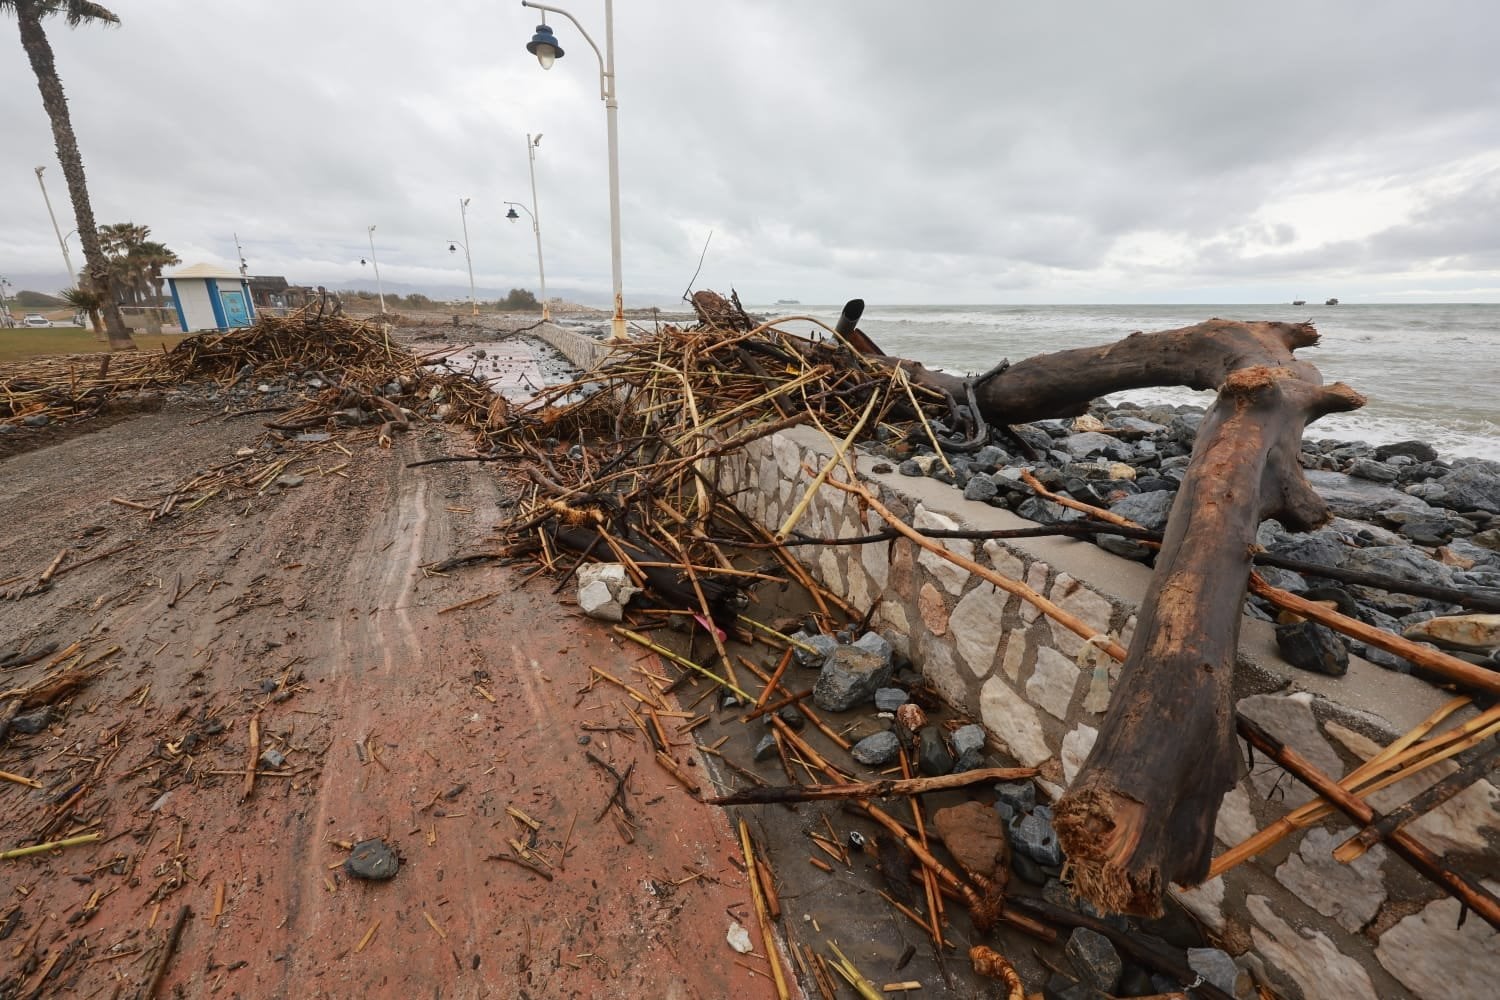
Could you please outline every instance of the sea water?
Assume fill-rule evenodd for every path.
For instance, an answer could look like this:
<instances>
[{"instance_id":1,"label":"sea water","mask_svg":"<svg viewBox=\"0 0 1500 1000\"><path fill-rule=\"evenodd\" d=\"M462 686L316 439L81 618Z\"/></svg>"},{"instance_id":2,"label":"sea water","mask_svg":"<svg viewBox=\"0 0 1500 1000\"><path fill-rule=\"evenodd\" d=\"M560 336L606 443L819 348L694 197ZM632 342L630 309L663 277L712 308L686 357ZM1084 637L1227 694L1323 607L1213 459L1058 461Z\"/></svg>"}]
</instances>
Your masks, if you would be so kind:
<instances>
[{"instance_id":1,"label":"sea water","mask_svg":"<svg viewBox=\"0 0 1500 1000\"><path fill-rule=\"evenodd\" d=\"M1322 338L1319 346L1300 350L1297 355L1317 365L1327 382L1343 381L1367 397L1368 404L1358 412L1326 416L1309 427L1306 436L1378 443L1415 439L1431 443L1446 458L1469 456L1500 460L1500 304L1292 305L887 306L869 303L858 326L888 354L906 357L952 372L984 372L1004 357L1013 362L1038 354L1109 343L1133 332L1174 329L1212 318L1314 322ZM1210 403L1214 394L1173 387L1113 393L1110 401ZM842 306L779 306L756 309L768 316L794 313L813 316L832 325Z\"/></svg>"}]
</instances>

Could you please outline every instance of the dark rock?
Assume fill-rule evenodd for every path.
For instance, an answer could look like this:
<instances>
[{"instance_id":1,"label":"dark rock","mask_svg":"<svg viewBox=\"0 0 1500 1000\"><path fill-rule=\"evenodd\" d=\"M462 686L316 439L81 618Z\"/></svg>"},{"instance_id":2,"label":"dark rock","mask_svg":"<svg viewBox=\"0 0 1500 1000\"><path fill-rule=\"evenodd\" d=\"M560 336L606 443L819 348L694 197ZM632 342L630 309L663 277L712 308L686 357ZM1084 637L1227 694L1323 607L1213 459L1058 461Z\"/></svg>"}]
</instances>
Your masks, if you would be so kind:
<instances>
[{"instance_id":1,"label":"dark rock","mask_svg":"<svg viewBox=\"0 0 1500 1000\"><path fill-rule=\"evenodd\" d=\"M788 727L795 731L800 731L806 726L806 718L796 706L789 706L780 710L776 714ZM767 724L770 725L770 717L767 715Z\"/></svg>"},{"instance_id":2,"label":"dark rock","mask_svg":"<svg viewBox=\"0 0 1500 1000\"><path fill-rule=\"evenodd\" d=\"M273 770L281 768L286 762L286 758L284 754L273 748L268 748L261 753L259 760L260 764L268 769Z\"/></svg>"},{"instance_id":3,"label":"dark rock","mask_svg":"<svg viewBox=\"0 0 1500 1000\"><path fill-rule=\"evenodd\" d=\"M865 633L852 643L852 647L867 651L881 658L888 663L892 662L894 649L891 643L877 632L870 631Z\"/></svg>"},{"instance_id":4,"label":"dark rock","mask_svg":"<svg viewBox=\"0 0 1500 1000\"><path fill-rule=\"evenodd\" d=\"M856 646L839 646L827 657L814 686L813 699L819 708L831 712L846 711L871 700L876 690L886 684L894 670L892 660Z\"/></svg>"},{"instance_id":5,"label":"dark rock","mask_svg":"<svg viewBox=\"0 0 1500 1000\"><path fill-rule=\"evenodd\" d=\"M904 689L892 687L882 687L875 692L874 699L877 710L883 712L893 712L910 699Z\"/></svg>"},{"instance_id":6,"label":"dark rock","mask_svg":"<svg viewBox=\"0 0 1500 1000\"><path fill-rule=\"evenodd\" d=\"M1018 515L1029 520L1045 525L1060 524L1079 519L1083 516L1080 512L1066 508L1054 502L1033 496L1024 501L1015 509Z\"/></svg>"},{"instance_id":7,"label":"dark rock","mask_svg":"<svg viewBox=\"0 0 1500 1000\"><path fill-rule=\"evenodd\" d=\"M50 706L43 706L28 713L15 715L10 726L14 732L27 735L35 735L46 729L56 718L54 709Z\"/></svg>"},{"instance_id":8,"label":"dark rock","mask_svg":"<svg viewBox=\"0 0 1500 1000\"><path fill-rule=\"evenodd\" d=\"M908 459L899 463L897 470L900 475L911 477L924 477L926 473L922 467L913 459Z\"/></svg>"},{"instance_id":9,"label":"dark rock","mask_svg":"<svg viewBox=\"0 0 1500 1000\"><path fill-rule=\"evenodd\" d=\"M1172 441L1180 447L1191 448L1204 416L1200 413L1185 413L1177 416L1172 419L1168 427L1168 433Z\"/></svg>"},{"instance_id":10,"label":"dark rock","mask_svg":"<svg viewBox=\"0 0 1500 1000\"><path fill-rule=\"evenodd\" d=\"M1175 491L1179 485L1179 481L1168 476L1149 476L1137 477L1136 485L1140 492L1145 493L1164 491Z\"/></svg>"},{"instance_id":11,"label":"dark rock","mask_svg":"<svg viewBox=\"0 0 1500 1000\"><path fill-rule=\"evenodd\" d=\"M47 426L51 421L50 415L44 413L35 413L24 417L22 423L27 426L36 427Z\"/></svg>"},{"instance_id":12,"label":"dark rock","mask_svg":"<svg viewBox=\"0 0 1500 1000\"><path fill-rule=\"evenodd\" d=\"M1065 951L1081 981L1109 994L1113 992L1123 971L1123 962L1108 938L1097 932L1084 927L1074 928L1065 947Z\"/></svg>"},{"instance_id":13,"label":"dark rock","mask_svg":"<svg viewBox=\"0 0 1500 1000\"><path fill-rule=\"evenodd\" d=\"M1158 530L1166 526L1176 495L1173 491L1156 491L1129 496L1112 506L1111 511L1129 519L1149 529Z\"/></svg>"},{"instance_id":14,"label":"dark rock","mask_svg":"<svg viewBox=\"0 0 1500 1000\"><path fill-rule=\"evenodd\" d=\"M1119 535L1102 534L1095 536L1095 543L1101 548L1123 558L1139 561L1144 561L1153 556L1156 550L1137 540L1123 537Z\"/></svg>"},{"instance_id":15,"label":"dark rock","mask_svg":"<svg viewBox=\"0 0 1500 1000\"><path fill-rule=\"evenodd\" d=\"M994 498L1000 490L989 477L984 475L976 475L969 479L964 489L963 497L967 500L986 502Z\"/></svg>"},{"instance_id":16,"label":"dark rock","mask_svg":"<svg viewBox=\"0 0 1500 1000\"><path fill-rule=\"evenodd\" d=\"M1030 813L1036 807L1036 792L1035 785L1030 781L1016 781L1014 782L1002 782L995 785L998 802L1009 806L1017 813Z\"/></svg>"},{"instance_id":17,"label":"dark rock","mask_svg":"<svg viewBox=\"0 0 1500 1000\"><path fill-rule=\"evenodd\" d=\"M871 735L855 743L850 753L859 764L872 767L881 767L895 759L900 748L900 742L895 733L891 731L883 731Z\"/></svg>"},{"instance_id":18,"label":"dark rock","mask_svg":"<svg viewBox=\"0 0 1500 1000\"><path fill-rule=\"evenodd\" d=\"M1391 483L1397 481L1398 473L1396 469L1382 462L1366 459L1357 459L1352 464L1348 473L1353 477L1379 483Z\"/></svg>"},{"instance_id":19,"label":"dark rock","mask_svg":"<svg viewBox=\"0 0 1500 1000\"><path fill-rule=\"evenodd\" d=\"M761 737L754 750L753 759L758 762L767 761L778 756L777 744L774 735L767 733Z\"/></svg>"},{"instance_id":20,"label":"dark rock","mask_svg":"<svg viewBox=\"0 0 1500 1000\"><path fill-rule=\"evenodd\" d=\"M1026 882L1036 885L1045 885L1050 877L1046 871L1026 854L1017 851L1012 853L1011 863L1013 871Z\"/></svg>"},{"instance_id":21,"label":"dark rock","mask_svg":"<svg viewBox=\"0 0 1500 1000\"><path fill-rule=\"evenodd\" d=\"M1090 431L1071 435L1061 440L1064 449L1076 460L1117 450L1122 444L1117 438L1097 432Z\"/></svg>"},{"instance_id":22,"label":"dark rock","mask_svg":"<svg viewBox=\"0 0 1500 1000\"><path fill-rule=\"evenodd\" d=\"M974 465L992 470L997 466L1009 464L1012 460L1012 456L1003 449L993 445L987 445L976 452L973 457Z\"/></svg>"},{"instance_id":23,"label":"dark rock","mask_svg":"<svg viewBox=\"0 0 1500 1000\"><path fill-rule=\"evenodd\" d=\"M1015 850L1025 852L1035 861L1044 866L1057 866L1063 863L1063 854L1052 824L1051 809L1045 806L1038 806L1030 813L1011 822L1010 829L1012 846Z\"/></svg>"},{"instance_id":24,"label":"dark rock","mask_svg":"<svg viewBox=\"0 0 1500 1000\"><path fill-rule=\"evenodd\" d=\"M1421 551L1406 545L1382 545L1350 550L1345 557L1342 567L1352 570L1395 577L1411 581L1447 586L1451 583L1449 568ZM1358 597L1368 592L1363 588L1356 588L1351 591Z\"/></svg>"},{"instance_id":25,"label":"dark rock","mask_svg":"<svg viewBox=\"0 0 1500 1000\"><path fill-rule=\"evenodd\" d=\"M387 880L394 877L399 871L400 863L398 855L382 839L376 838L360 842L355 845L345 863L345 871L352 877L369 880Z\"/></svg>"},{"instance_id":26,"label":"dark rock","mask_svg":"<svg viewBox=\"0 0 1500 1000\"><path fill-rule=\"evenodd\" d=\"M1166 432L1167 426L1133 416L1117 415L1108 420L1109 427L1123 437L1129 439L1133 437L1147 437Z\"/></svg>"},{"instance_id":27,"label":"dark rock","mask_svg":"<svg viewBox=\"0 0 1500 1000\"><path fill-rule=\"evenodd\" d=\"M1075 981L1059 973L1054 973L1044 985L1042 993L1043 1000L1096 1000L1100 995L1096 989L1083 983Z\"/></svg>"},{"instance_id":28,"label":"dark rock","mask_svg":"<svg viewBox=\"0 0 1500 1000\"><path fill-rule=\"evenodd\" d=\"M1257 571L1265 581L1274 587L1296 593L1300 593L1306 590L1308 586L1306 579L1301 575L1293 571L1273 566L1258 566Z\"/></svg>"},{"instance_id":29,"label":"dark rock","mask_svg":"<svg viewBox=\"0 0 1500 1000\"><path fill-rule=\"evenodd\" d=\"M1475 533L1469 540L1473 544L1495 552L1500 552L1500 528L1488 528Z\"/></svg>"},{"instance_id":30,"label":"dark rock","mask_svg":"<svg viewBox=\"0 0 1500 1000\"><path fill-rule=\"evenodd\" d=\"M957 757L951 773L962 773L980 769L986 766L986 759L982 750L968 750Z\"/></svg>"},{"instance_id":31,"label":"dark rock","mask_svg":"<svg viewBox=\"0 0 1500 1000\"><path fill-rule=\"evenodd\" d=\"M1315 622L1306 621L1293 624L1276 626L1276 637L1279 650L1288 663L1298 668L1331 676L1343 676L1348 670L1348 650L1333 631Z\"/></svg>"},{"instance_id":32,"label":"dark rock","mask_svg":"<svg viewBox=\"0 0 1500 1000\"><path fill-rule=\"evenodd\" d=\"M952 772L955 761L953 756L948 749L941 732L936 726L929 725L922 728L919 734L919 742L917 756L918 768L922 774L935 777L948 774Z\"/></svg>"},{"instance_id":33,"label":"dark rock","mask_svg":"<svg viewBox=\"0 0 1500 1000\"><path fill-rule=\"evenodd\" d=\"M804 645L813 647L816 652L810 652L794 645L794 658L799 665L806 667L819 667L840 645L833 636L820 633L809 633L799 630L790 637Z\"/></svg>"},{"instance_id":34,"label":"dark rock","mask_svg":"<svg viewBox=\"0 0 1500 1000\"><path fill-rule=\"evenodd\" d=\"M1306 472L1307 481L1325 501L1332 512L1340 516L1361 521L1371 520L1382 511L1393 508L1417 511L1430 509L1427 504L1397 489L1333 472L1315 471Z\"/></svg>"},{"instance_id":35,"label":"dark rock","mask_svg":"<svg viewBox=\"0 0 1500 1000\"><path fill-rule=\"evenodd\" d=\"M961 727L954 731L951 737L954 752L961 756L970 751L979 751L983 749L986 739L986 733L982 726L975 724L970 724Z\"/></svg>"},{"instance_id":36,"label":"dark rock","mask_svg":"<svg viewBox=\"0 0 1500 1000\"><path fill-rule=\"evenodd\" d=\"M1430 445L1420 441L1404 441L1378 446L1374 452L1374 458L1380 461L1384 461L1394 456L1404 456L1409 457L1419 462L1434 462L1437 458L1437 451Z\"/></svg>"},{"instance_id":37,"label":"dark rock","mask_svg":"<svg viewBox=\"0 0 1500 1000\"><path fill-rule=\"evenodd\" d=\"M283 489L289 489L299 487L304 483L304 477L295 475L288 474L277 477L274 484Z\"/></svg>"},{"instance_id":38,"label":"dark rock","mask_svg":"<svg viewBox=\"0 0 1500 1000\"><path fill-rule=\"evenodd\" d=\"M1454 532L1453 525L1449 522L1437 519L1413 519L1401 524L1400 534L1420 545L1435 547L1446 544L1452 539Z\"/></svg>"},{"instance_id":39,"label":"dark rock","mask_svg":"<svg viewBox=\"0 0 1500 1000\"><path fill-rule=\"evenodd\" d=\"M1117 995L1123 997L1144 997L1152 995L1158 992L1153 983L1149 972L1139 966L1131 964L1126 964L1116 988Z\"/></svg>"},{"instance_id":40,"label":"dark rock","mask_svg":"<svg viewBox=\"0 0 1500 1000\"><path fill-rule=\"evenodd\" d=\"M1232 996L1236 993L1235 986L1240 971L1229 954L1217 948L1191 948L1186 951L1189 967L1210 983Z\"/></svg>"},{"instance_id":41,"label":"dark rock","mask_svg":"<svg viewBox=\"0 0 1500 1000\"><path fill-rule=\"evenodd\" d=\"M1443 504L1453 510L1461 512L1472 511L1485 511L1491 513L1500 513L1500 475L1482 465L1475 464L1456 468L1441 480L1445 493Z\"/></svg>"}]
</instances>

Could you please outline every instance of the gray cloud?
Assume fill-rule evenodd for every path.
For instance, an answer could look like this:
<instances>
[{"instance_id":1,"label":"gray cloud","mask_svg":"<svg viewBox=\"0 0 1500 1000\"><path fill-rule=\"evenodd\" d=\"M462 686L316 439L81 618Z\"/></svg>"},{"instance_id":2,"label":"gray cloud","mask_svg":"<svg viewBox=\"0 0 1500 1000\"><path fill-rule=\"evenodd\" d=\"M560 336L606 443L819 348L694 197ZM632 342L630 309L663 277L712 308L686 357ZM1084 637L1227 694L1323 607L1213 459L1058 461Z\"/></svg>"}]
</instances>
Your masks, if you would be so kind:
<instances>
[{"instance_id":1,"label":"gray cloud","mask_svg":"<svg viewBox=\"0 0 1500 1000\"><path fill-rule=\"evenodd\" d=\"M747 300L1046 301L1194 298L1205 290L1246 299L1278 298L1337 280L1346 299L1432 288L1435 273L1457 288L1492 287L1500 234L1500 81L1486 47L1500 28L1500 10L1482 0L1417 4L1277 1L1231 9L1184 0L1079 6L976 2L923 5L890 2L714 4L643 0L616 9L626 300L674 299L692 273L709 230L715 232L699 285L737 286ZM374 222L382 272L389 282L456 292L468 278L446 241L460 236L457 198L471 196L470 241L482 287L536 285L530 225L505 225L503 200L531 201L523 136L542 131L537 178L550 285L604 300L609 280L604 118L593 55L570 23L552 19L568 55L547 74L522 49L538 17L514 4L459 0L412 9L393 0L264 0L250 8L186 0L116 1L119 30L51 30L101 221L143 221L186 259L232 263L237 231L255 270L315 283L372 282L365 227ZM62 267L30 167L56 163L34 82L8 18L0 30L0 102L5 114L0 273L60 286ZM1339 218L1301 218L1287 206L1316 204L1362 191ZM602 3L578 0L570 8L602 43ZM47 171L54 204L69 216L60 169Z\"/></svg>"}]
</instances>

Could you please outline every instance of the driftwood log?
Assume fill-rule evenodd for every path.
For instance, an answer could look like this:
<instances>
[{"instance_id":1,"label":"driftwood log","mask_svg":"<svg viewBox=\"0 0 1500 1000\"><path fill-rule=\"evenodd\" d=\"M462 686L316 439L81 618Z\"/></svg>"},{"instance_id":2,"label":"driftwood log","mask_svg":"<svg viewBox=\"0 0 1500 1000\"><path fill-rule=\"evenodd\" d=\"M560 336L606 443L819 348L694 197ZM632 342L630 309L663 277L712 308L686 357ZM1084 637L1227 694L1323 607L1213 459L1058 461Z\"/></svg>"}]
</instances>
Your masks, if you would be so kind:
<instances>
[{"instance_id":1,"label":"driftwood log","mask_svg":"<svg viewBox=\"0 0 1500 1000\"><path fill-rule=\"evenodd\" d=\"M983 419L993 425L1083 414L1094 398L1127 389L1169 385L1219 391L1201 426L1188 469L1172 511L1138 626L1094 749L1056 811L1056 825L1077 891L1105 911L1158 915L1167 883L1196 884L1208 874L1219 801L1238 779L1231 681L1256 531L1262 520L1274 517L1293 530L1311 530L1330 519L1326 505L1307 483L1297 462L1303 428L1318 417L1363 406L1364 398L1344 384L1324 385L1317 369L1292 353L1318 343L1313 325L1215 320L1178 330L1132 335L1111 345L1048 354L996 369L972 383L907 361L898 362L918 381L976 401Z\"/></svg>"}]
</instances>

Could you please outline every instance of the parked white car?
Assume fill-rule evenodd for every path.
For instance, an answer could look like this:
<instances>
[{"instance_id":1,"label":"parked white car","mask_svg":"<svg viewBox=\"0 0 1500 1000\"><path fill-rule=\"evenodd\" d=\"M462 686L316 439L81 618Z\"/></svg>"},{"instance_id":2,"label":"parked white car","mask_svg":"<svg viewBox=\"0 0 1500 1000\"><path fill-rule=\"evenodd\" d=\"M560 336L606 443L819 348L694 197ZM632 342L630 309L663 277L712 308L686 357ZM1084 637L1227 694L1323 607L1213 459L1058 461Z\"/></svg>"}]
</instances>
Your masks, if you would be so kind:
<instances>
[{"instance_id":1,"label":"parked white car","mask_svg":"<svg viewBox=\"0 0 1500 1000\"><path fill-rule=\"evenodd\" d=\"M40 328L49 328L53 325L51 321L38 314L28 314L21 320L21 325L25 327Z\"/></svg>"}]
</instances>

